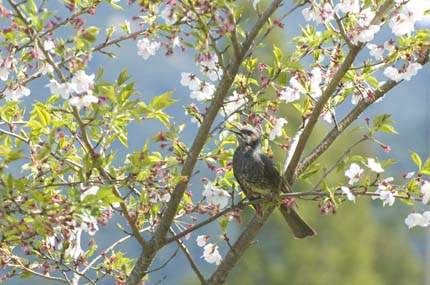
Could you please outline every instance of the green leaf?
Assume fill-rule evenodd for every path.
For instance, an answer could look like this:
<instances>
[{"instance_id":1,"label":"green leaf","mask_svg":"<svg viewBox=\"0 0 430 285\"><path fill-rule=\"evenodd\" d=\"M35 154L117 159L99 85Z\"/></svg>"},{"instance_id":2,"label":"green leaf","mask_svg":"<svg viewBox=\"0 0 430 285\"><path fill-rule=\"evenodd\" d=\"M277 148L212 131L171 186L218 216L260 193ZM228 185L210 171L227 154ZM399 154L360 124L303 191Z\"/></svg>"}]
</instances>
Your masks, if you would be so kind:
<instances>
[{"instance_id":1,"label":"green leaf","mask_svg":"<svg viewBox=\"0 0 430 285\"><path fill-rule=\"evenodd\" d=\"M283 55L282 51L278 47L274 45L273 48L273 53L275 57L277 67L278 66L279 66L283 59Z\"/></svg>"},{"instance_id":2,"label":"green leaf","mask_svg":"<svg viewBox=\"0 0 430 285\"><path fill-rule=\"evenodd\" d=\"M128 34L130 34L131 33L130 24L128 21L125 21L124 24L120 24L119 26L122 30Z\"/></svg>"},{"instance_id":3,"label":"green leaf","mask_svg":"<svg viewBox=\"0 0 430 285\"><path fill-rule=\"evenodd\" d=\"M382 131L390 133L398 134L398 133L393 126L389 125L383 125L381 126L380 126L379 130Z\"/></svg>"},{"instance_id":4,"label":"green leaf","mask_svg":"<svg viewBox=\"0 0 430 285\"><path fill-rule=\"evenodd\" d=\"M119 75L117 79L117 85L121 85L130 79L130 76L128 76L128 69L126 68L124 68Z\"/></svg>"},{"instance_id":5,"label":"green leaf","mask_svg":"<svg viewBox=\"0 0 430 285\"><path fill-rule=\"evenodd\" d=\"M398 161L393 159L389 159L384 161L381 163L382 168L386 169L387 168L392 165L397 163Z\"/></svg>"},{"instance_id":6,"label":"green leaf","mask_svg":"<svg viewBox=\"0 0 430 285\"><path fill-rule=\"evenodd\" d=\"M166 92L159 96L157 96L150 101L149 107L152 107L155 111L161 110L178 101L170 98L173 94L173 91L168 91L170 92Z\"/></svg>"},{"instance_id":7,"label":"green leaf","mask_svg":"<svg viewBox=\"0 0 430 285\"><path fill-rule=\"evenodd\" d=\"M411 152L411 158L414 163L418 168L419 169L421 169L422 163L421 159L417 153L413 152Z\"/></svg>"},{"instance_id":8,"label":"green leaf","mask_svg":"<svg viewBox=\"0 0 430 285\"><path fill-rule=\"evenodd\" d=\"M220 217L218 220L221 230L223 234L227 233L227 227L229 222L228 218L227 218L223 216L224 217Z\"/></svg>"}]
</instances>

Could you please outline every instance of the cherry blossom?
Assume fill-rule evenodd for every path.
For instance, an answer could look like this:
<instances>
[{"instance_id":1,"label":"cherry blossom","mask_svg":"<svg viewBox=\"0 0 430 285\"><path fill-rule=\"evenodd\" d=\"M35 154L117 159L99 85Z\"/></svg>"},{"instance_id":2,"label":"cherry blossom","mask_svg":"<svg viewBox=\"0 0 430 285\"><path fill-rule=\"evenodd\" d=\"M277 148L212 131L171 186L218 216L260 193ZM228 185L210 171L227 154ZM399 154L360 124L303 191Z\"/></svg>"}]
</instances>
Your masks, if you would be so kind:
<instances>
[{"instance_id":1,"label":"cherry blossom","mask_svg":"<svg viewBox=\"0 0 430 285\"><path fill-rule=\"evenodd\" d=\"M323 120L330 124L334 123L333 122L333 118L335 115L336 114L335 109L331 109L329 110L325 110L322 114L322 116Z\"/></svg>"},{"instance_id":2,"label":"cherry blossom","mask_svg":"<svg viewBox=\"0 0 430 285\"><path fill-rule=\"evenodd\" d=\"M310 80L311 93L310 91L312 97L316 98L320 97L322 93L320 86L320 85L322 81L322 73L320 68L316 67L312 69L311 74L311 82Z\"/></svg>"},{"instance_id":3,"label":"cherry blossom","mask_svg":"<svg viewBox=\"0 0 430 285\"><path fill-rule=\"evenodd\" d=\"M205 235L200 235L196 238L196 242L199 247L204 247L206 245L207 241L209 238L209 236Z\"/></svg>"},{"instance_id":4,"label":"cherry blossom","mask_svg":"<svg viewBox=\"0 0 430 285\"><path fill-rule=\"evenodd\" d=\"M54 68L49 64L47 63L43 65L40 69L41 74L43 75L50 74L54 72Z\"/></svg>"},{"instance_id":5,"label":"cherry blossom","mask_svg":"<svg viewBox=\"0 0 430 285\"><path fill-rule=\"evenodd\" d=\"M223 70L219 67L218 59L217 55L211 55L206 58L200 62L200 68L203 75L208 76L211 81L215 81L220 80L223 74Z\"/></svg>"},{"instance_id":6,"label":"cherry blossom","mask_svg":"<svg viewBox=\"0 0 430 285\"><path fill-rule=\"evenodd\" d=\"M69 240L69 245L65 252L66 256L70 256L73 260L76 260L84 253L82 248L81 247L81 237L82 229L77 229L76 231L72 232L72 233Z\"/></svg>"},{"instance_id":7,"label":"cherry blossom","mask_svg":"<svg viewBox=\"0 0 430 285\"><path fill-rule=\"evenodd\" d=\"M6 58L5 58L0 66L0 80L5 81L7 81L12 68L12 62L8 57Z\"/></svg>"},{"instance_id":8,"label":"cherry blossom","mask_svg":"<svg viewBox=\"0 0 430 285\"><path fill-rule=\"evenodd\" d=\"M287 103L296 101L296 100L300 99L300 93L298 89L295 89L288 86L284 87L283 87L280 92L280 96L279 98L283 100Z\"/></svg>"},{"instance_id":9,"label":"cherry blossom","mask_svg":"<svg viewBox=\"0 0 430 285\"><path fill-rule=\"evenodd\" d=\"M188 87L191 91L196 90L198 90L201 84L200 78L199 80L196 75L191 73L183 72L181 73L181 77L180 84L183 86Z\"/></svg>"},{"instance_id":10,"label":"cherry blossom","mask_svg":"<svg viewBox=\"0 0 430 285\"><path fill-rule=\"evenodd\" d=\"M381 165L381 164L376 162L375 159L371 158L368 158L368 163L367 165L373 172L380 173L384 172L384 170Z\"/></svg>"},{"instance_id":11,"label":"cherry blossom","mask_svg":"<svg viewBox=\"0 0 430 285\"><path fill-rule=\"evenodd\" d=\"M43 44L43 46L44 50L51 53L56 52L54 51L55 47L55 43L50 39L46 39Z\"/></svg>"},{"instance_id":12,"label":"cherry blossom","mask_svg":"<svg viewBox=\"0 0 430 285\"><path fill-rule=\"evenodd\" d=\"M177 19L177 17L172 6L170 5L166 5L166 6L163 11L162 11L160 15L164 20L166 24L166 25L170 26L176 23Z\"/></svg>"},{"instance_id":13,"label":"cherry blossom","mask_svg":"<svg viewBox=\"0 0 430 285\"><path fill-rule=\"evenodd\" d=\"M216 244L210 243L209 243L204 246L204 251L202 257L203 258L204 258L206 262L210 263L214 263L217 265L221 264L222 258L219 252L219 248Z\"/></svg>"},{"instance_id":14,"label":"cherry blossom","mask_svg":"<svg viewBox=\"0 0 430 285\"><path fill-rule=\"evenodd\" d=\"M79 109L85 108L89 107L92 103L98 103L98 98L93 95L78 95L69 99L69 104Z\"/></svg>"},{"instance_id":15,"label":"cherry blossom","mask_svg":"<svg viewBox=\"0 0 430 285\"><path fill-rule=\"evenodd\" d=\"M351 42L356 45L360 42L363 43L369 42L373 40L374 36L380 29L381 28L377 25L369 25L371 26L362 27L358 29L358 34L357 34L351 38Z\"/></svg>"},{"instance_id":16,"label":"cherry blossom","mask_svg":"<svg viewBox=\"0 0 430 285\"><path fill-rule=\"evenodd\" d=\"M224 105L222 109L221 115L227 117L229 117L228 121L230 121L234 120L234 115L233 117L229 116L238 110L245 105L247 101L245 95L245 94L238 93L237 91L233 91L233 92L232 96L227 97L226 100L227 101Z\"/></svg>"},{"instance_id":17,"label":"cherry blossom","mask_svg":"<svg viewBox=\"0 0 430 285\"><path fill-rule=\"evenodd\" d=\"M407 225L409 229L414 227L417 226L425 227L429 226L430 222L430 211L427 211L422 214L418 213L413 213L409 214L405 220L405 224Z\"/></svg>"},{"instance_id":18,"label":"cherry blossom","mask_svg":"<svg viewBox=\"0 0 430 285\"><path fill-rule=\"evenodd\" d=\"M31 94L31 90L25 86L23 85L19 85L15 88L11 87L7 88L4 92L4 94L6 101L17 101L23 98L24 97L28 96Z\"/></svg>"},{"instance_id":19,"label":"cherry blossom","mask_svg":"<svg viewBox=\"0 0 430 285\"><path fill-rule=\"evenodd\" d=\"M160 43L155 41L152 41L152 42L146 38L142 38L144 39L141 39L137 42L138 54L140 56L144 59L146 60L151 56L155 55L156 51L159 49L160 45Z\"/></svg>"},{"instance_id":20,"label":"cherry blossom","mask_svg":"<svg viewBox=\"0 0 430 285\"><path fill-rule=\"evenodd\" d=\"M82 214L82 218L81 229L86 232L90 235L93 236L99 229L97 222L97 219L93 216L91 216L87 214L83 215Z\"/></svg>"},{"instance_id":21,"label":"cherry blossom","mask_svg":"<svg viewBox=\"0 0 430 285\"><path fill-rule=\"evenodd\" d=\"M363 168L362 170L359 165L355 163L351 163L350 167L349 169L345 171L345 176L349 178L349 185L353 185L354 183L358 182L360 177L363 172Z\"/></svg>"},{"instance_id":22,"label":"cherry blossom","mask_svg":"<svg viewBox=\"0 0 430 285\"><path fill-rule=\"evenodd\" d=\"M342 0L335 6L335 10L336 12L340 11L346 14L347 13L349 13L356 14L360 12L360 1L358 0Z\"/></svg>"},{"instance_id":23,"label":"cherry blossom","mask_svg":"<svg viewBox=\"0 0 430 285\"><path fill-rule=\"evenodd\" d=\"M202 101L211 99L215 91L215 87L213 84L203 81L202 81L199 88L195 90L194 90L190 93L190 97L199 101Z\"/></svg>"},{"instance_id":24,"label":"cherry blossom","mask_svg":"<svg viewBox=\"0 0 430 285\"><path fill-rule=\"evenodd\" d=\"M91 186L91 187L83 191L83 192L80 197L80 198L82 202L85 198L86 197L90 195L95 195L97 194L99 190L99 186Z\"/></svg>"},{"instance_id":25,"label":"cherry blossom","mask_svg":"<svg viewBox=\"0 0 430 285\"><path fill-rule=\"evenodd\" d=\"M415 174L415 172L413 171L411 172L405 173L407 174L403 177L406 179L408 179L412 178Z\"/></svg>"},{"instance_id":26,"label":"cherry blossom","mask_svg":"<svg viewBox=\"0 0 430 285\"><path fill-rule=\"evenodd\" d=\"M282 136L282 131L283 125L288 123L288 121L284 118L278 118L276 121L275 125L271 131L270 130L269 139L271 140L275 139L277 137Z\"/></svg>"},{"instance_id":27,"label":"cherry blossom","mask_svg":"<svg viewBox=\"0 0 430 285\"><path fill-rule=\"evenodd\" d=\"M392 177L390 177L385 179L380 183L379 183L376 191L374 192L379 194L379 196L372 196L372 200L374 200L379 199L383 201L383 206L384 206L388 204L388 206L392 206L394 204L395 200L394 194L397 193L392 191L391 192L391 187L388 182L394 181Z\"/></svg>"},{"instance_id":28,"label":"cherry blossom","mask_svg":"<svg viewBox=\"0 0 430 285\"><path fill-rule=\"evenodd\" d=\"M55 79L51 79L49 84L46 86L50 88L50 92L53 94L59 95L64 99L68 99L73 91L71 86L69 82L62 83L58 83Z\"/></svg>"},{"instance_id":29,"label":"cherry blossom","mask_svg":"<svg viewBox=\"0 0 430 285\"><path fill-rule=\"evenodd\" d=\"M302 10L302 14L307 21L314 21L317 23L326 23L330 22L333 18L334 14L334 10L331 4L326 2L320 7L309 7Z\"/></svg>"},{"instance_id":30,"label":"cherry blossom","mask_svg":"<svg viewBox=\"0 0 430 285\"><path fill-rule=\"evenodd\" d=\"M420 189L423 194L422 201L424 204L428 204L428 203L430 200L430 182L426 181L425 180L421 186L421 189Z\"/></svg>"},{"instance_id":31,"label":"cherry blossom","mask_svg":"<svg viewBox=\"0 0 430 285\"><path fill-rule=\"evenodd\" d=\"M75 92L79 94L82 93L86 93L90 95L92 95L92 91L94 84L94 80L95 76L94 74L88 75L83 70L79 70L72 77L70 86Z\"/></svg>"},{"instance_id":32,"label":"cherry blossom","mask_svg":"<svg viewBox=\"0 0 430 285\"><path fill-rule=\"evenodd\" d=\"M367 46L370 51L370 55L374 57L375 59L379 60L383 58L384 50L385 52L384 46L380 46L373 44L367 44Z\"/></svg>"},{"instance_id":33,"label":"cherry blossom","mask_svg":"<svg viewBox=\"0 0 430 285\"><path fill-rule=\"evenodd\" d=\"M219 206L220 209L226 207L230 198L230 194L226 191L219 188L213 185L212 186L212 182L210 182L206 185L205 189L202 194L206 199L207 202L214 205Z\"/></svg>"},{"instance_id":34,"label":"cherry blossom","mask_svg":"<svg viewBox=\"0 0 430 285\"><path fill-rule=\"evenodd\" d=\"M415 29L415 22L422 20L425 15L426 10L430 9L430 1L424 0L409 0L404 6L402 10L394 15L389 21L389 25L395 35L398 36L410 35Z\"/></svg>"},{"instance_id":35,"label":"cherry blossom","mask_svg":"<svg viewBox=\"0 0 430 285\"><path fill-rule=\"evenodd\" d=\"M346 195L348 200L353 202L354 204L355 202L355 196L348 187L342 186L341 189L342 193Z\"/></svg>"},{"instance_id":36,"label":"cherry blossom","mask_svg":"<svg viewBox=\"0 0 430 285\"><path fill-rule=\"evenodd\" d=\"M414 62L415 63L410 63L403 72L399 72L399 70L394 67L390 66L385 69L384 71L384 75L390 79L394 81L398 82L402 80L407 80L407 81L411 80L412 77L415 76L422 67L422 65L418 63Z\"/></svg>"}]
</instances>

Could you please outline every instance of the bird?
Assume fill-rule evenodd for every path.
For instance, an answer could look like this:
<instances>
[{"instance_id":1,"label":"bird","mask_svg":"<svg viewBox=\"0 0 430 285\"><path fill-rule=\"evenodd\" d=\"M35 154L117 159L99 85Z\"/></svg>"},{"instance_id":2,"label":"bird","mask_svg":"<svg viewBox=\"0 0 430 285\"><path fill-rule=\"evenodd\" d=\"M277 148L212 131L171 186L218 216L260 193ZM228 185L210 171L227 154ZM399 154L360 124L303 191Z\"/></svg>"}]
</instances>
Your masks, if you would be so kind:
<instances>
[{"instance_id":1,"label":"bird","mask_svg":"<svg viewBox=\"0 0 430 285\"><path fill-rule=\"evenodd\" d=\"M233 159L233 173L247 199L251 201L259 199L269 195L279 193L279 191L286 192L291 192L288 182L280 175L273 162L261 149L261 141L259 132L253 127L247 125L235 130L230 130L236 134L239 142L238 146L234 152ZM288 205L284 203L279 206L281 213L292 231L295 238L300 239L315 236L317 232L309 225L305 221L299 214L295 205ZM253 205L258 215L262 215L262 206L257 204Z\"/></svg>"}]
</instances>

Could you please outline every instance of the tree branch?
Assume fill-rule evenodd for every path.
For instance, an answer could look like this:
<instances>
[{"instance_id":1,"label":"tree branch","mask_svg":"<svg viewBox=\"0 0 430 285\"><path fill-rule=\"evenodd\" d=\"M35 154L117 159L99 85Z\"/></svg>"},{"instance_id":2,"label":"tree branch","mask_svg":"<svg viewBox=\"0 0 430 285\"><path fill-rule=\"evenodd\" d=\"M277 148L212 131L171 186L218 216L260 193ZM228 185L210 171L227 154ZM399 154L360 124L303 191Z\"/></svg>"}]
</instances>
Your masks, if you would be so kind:
<instances>
[{"instance_id":1,"label":"tree branch","mask_svg":"<svg viewBox=\"0 0 430 285\"><path fill-rule=\"evenodd\" d=\"M335 90L342 79L353 63L356 57L364 45L365 44L360 44L350 49L350 50L344 61L327 86L320 98L315 105L310 117L304 128L303 132L299 139L297 147L286 170L285 176L290 185L294 182L296 175L296 169L301 156L313 130L325 105ZM387 1L382 5L373 19L372 18L371 24L377 24L384 16L393 4L393 1Z\"/></svg>"},{"instance_id":2,"label":"tree branch","mask_svg":"<svg viewBox=\"0 0 430 285\"><path fill-rule=\"evenodd\" d=\"M147 252L142 252L127 280L127 285L134 285L138 284L145 274L154 257L157 250L166 244L166 237L181 201L184 193L188 185L188 178L191 176L198 157L207 139L211 127L223 103L224 99L227 95L232 85L241 65L243 58L264 25L269 18L281 4L282 0L274 0L270 6L258 20L245 40L242 45L242 51L233 58L231 63L226 70L216 90L213 98L191 147L187 158L184 163L181 174L185 179L178 183L172 193L171 198L168 203L167 208L161 217L159 224L151 240Z\"/></svg>"}]
</instances>

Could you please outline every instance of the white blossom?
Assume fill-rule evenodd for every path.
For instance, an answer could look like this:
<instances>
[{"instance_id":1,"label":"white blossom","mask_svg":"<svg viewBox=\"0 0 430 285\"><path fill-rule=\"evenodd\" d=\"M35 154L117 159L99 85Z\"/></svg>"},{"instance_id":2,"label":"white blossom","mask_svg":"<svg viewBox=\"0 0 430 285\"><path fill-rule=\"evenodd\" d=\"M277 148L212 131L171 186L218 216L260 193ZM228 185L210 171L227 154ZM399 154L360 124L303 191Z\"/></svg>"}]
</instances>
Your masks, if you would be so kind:
<instances>
[{"instance_id":1,"label":"white blossom","mask_svg":"<svg viewBox=\"0 0 430 285\"><path fill-rule=\"evenodd\" d=\"M98 98L93 95L80 95L76 96L73 96L73 97L69 99L69 104L79 109L85 108L89 107L92 103L98 103Z\"/></svg>"},{"instance_id":2,"label":"white blossom","mask_svg":"<svg viewBox=\"0 0 430 285\"><path fill-rule=\"evenodd\" d=\"M335 109L331 109L329 110L325 110L322 114L322 116L323 120L330 124L333 123L333 118L335 115Z\"/></svg>"},{"instance_id":3,"label":"white blossom","mask_svg":"<svg viewBox=\"0 0 430 285\"><path fill-rule=\"evenodd\" d=\"M398 36L410 35L415 29L415 22L422 20L425 16L425 11L430 9L430 1L426 0L409 0L404 6L401 12L398 13L391 18L389 22L389 25L395 35Z\"/></svg>"},{"instance_id":4,"label":"white blossom","mask_svg":"<svg viewBox=\"0 0 430 285\"><path fill-rule=\"evenodd\" d=\"M194 90L190 93L190 97L199 101L202 101L212 99L213 94L215 91L215 87L213 84L203 81L202 81L199 88L200 89Z\"/></svg>"},{"instance_id":5,"label":"white blossom","mask_svg":"<svg viewBox=\"0 0 430 285\"><path fill-rule=\"evenodd\" d=\"M354 44L358 44L359 42L364 43L365 43L369 42L373 40L375 34L380 30L380 26L376 25L369 25L371 26L364 27L359 30L359 33L351 38L351 42Z\"/></svg>"},{"instance_id":6,"label":"white blossom","mask_svg":"<svg viewBox=\"0 0 430 285\"><path fill-rule=\"evenodd\" d=\"M302 14L304 17L306 21L314 21L317 23L326 23L330 22L333 18L334 14L334 10L330 3L325 2L321 7L308 7L302 10Z\"/></svg>"},{"instance_id":7,"label":"white blossom","mask_svg":"<svg viewBox=\"0 0 430 285\"><path fill-rule=\"evenodd\" d=\"M166 25L170 26L176 23L177 19L177 17L172 6L170 5L166 5L166 6L163 10L160 15L164 20L165 21Z\"/></svg>"},{"instance_id":8,"label":"white blossom","mask_svg":"<svg viewBox=\"0 0 430 285\"><path fill-rule=\"evenodd\" d=\"M146 38L142 38L144 39L141 39L137 42L138 54L140 56L144 59L146 60L151 56L155 55L156 51L159 49L160 45L160 43L155 41L152 41L152 42Z\"/></svg>"},{"instance_id":9,"label":"white blossom","mask_svg":"<svg viewBox=\"0 0 430 285\"><path fill-rule=\"evenodd\" d=\"M342 186L341 189L342 193L346 195L348 200L353 202L354 204L355 202L355 196L348 187Z\"/></svg>"},{"instance_id":10,"label":"white blossom","mask_svg":"<svg viewBox=\"0 0 430 285\"><path fill-rule=\"evenodd\" d=\"M44 50L50 52L50 53L54 52L55 47L55 43L50 39L46 39L43 44L43 46Z\"/></svg>"},{"instance_id":11,"label":"white blossom","mask_svg":"<svg viewBox=\"0 0 430 285\"><path fill-rule=\"evenodd\" d=\"M226 102L222 108L223 112L221 112L221 116L229 117L228 121L234 120L234 116L229 116L245 105L247 101L246 102L245 94L238 93L237 91L233 91L233 95L226 98Z\"/></svg>"},{"instance_id":12,"label":"white blossom","mask_svg":"<svg viewBox=\"0 0 430 285\"><path fill-rule=\"evenodd\" d=\"M215 81L220 80L223 74L223 69L219 68L218 59L217 55L214 54L209 56L200 62L200 68L203 75L208 76L211 81Z\"/></svg>"},{"instance_id":13,"label":"white blossom","mask_svg":"<svg viewBox=\"0 0 430 285\"><path fill-rule=\"evenodd\" d=\"M296 101L296 100L300 99L300 91L297 89L292 88L288 86L285 87L280 90L280 96L279 98L283 100L287 103Z\"/></svg>"},{"instance_id":14,"label":"white blossom","mask_svg":"<svg viewBox=\"0 0 430 285\"><path fill-rule=\"evenodd\" d=\"M4 94L6 101L17 101L23 98L24 97L28 96L31 94L31 90L25 86L23 85L19 85L15 88L11 87L7 88L4 92Z\"/></svg>"},{"instance_id":15,"label":"white blossom","mask_svg":"<svg viewBox=\"0 0 430 285\"><path fill-rule=\"evenodd\" d=\"M322 73L320 68L316 67L312 69L311 74L311 81L310 85L311 89L311 96L314 96L312 97L317 98L321 96L322 95L322 91L321 90L320 85L322 81Z\"/></svg>"},{"instance_id":16,"label":"white blossom","mask_svg":"<svg viewBox=\"0 0 430 285\"><path fill-rule=\"evenodd\" d=\"M407 225L409 229L414 227L417 226L425 227L429 226L430 222L430 212L428 211L427 211L422 214L417 213L413 213L409 214L405 220L405 224Z\"/></svg>"},{"instance_id":17,"label":"white blossom","mask_svg":"<svg viewBox=\"0 0 430 285\"><path fill-rule=\"evenodd\" d=\"M430 183L428 181L424 181L424 182L421 186L421 192L423 193L422 202L427 205L430 199Z\"/></svg>"},{"instance_id":18,"label":"white blossom","mask_svg":"<svg viewBox=\"0 0 430 285\"><path fill-rule=\"evenodd\" d=\"M209 243L204 246L204 251L202 256L205 260L206 262L210 263L214 263L218 266L221 262L222 258L219 252L219 247L215 244Z\"/></svg>"},{"instance_id":19,"label":"white blossom","mask_svg":"<svg viewBox=\"0 0 430 285\"><path fill-rule=\"evenodd\" d=\"M347 13L351 13L355 14L359 13L360 9L360 1L358 0L341 0L335 7L335 11L338 12L339 10L346 14Z\"/></svg>"},{"instance_id":20,"label":"white blossom","mask_svg":"<svg viewBox=\"0 0 430 285\"><path fill-rule=\"evenodd\" d=\"M210 182L206 185L204 192L202 193L208 203L211 204L218 206L221 209L227 206L228 202L230 198L230 194L226 191L219 188L215 186Z\"/></svg>"},{"instance_id":21,"label":"white blossom","mask_svg":"<svg viewBox=\"0 0 430 285\"><path fill-rule=\"evenodd\" d=\"M79 71L75 73L71 80L70 86L75 92L79 94L82 93L86 93L90 95L92 95L92 91L94 84L94 80L95 76L94 74L88 75L83 70L79 70Z\"/></svg>"},{"instance_id":22,"label":"white blossom","mask_svg":"<svg viewBox=\"0 0 430 285\"><path fill-rule=\"evenodd\" d=\"M60 95L63 99L68 99L73 91L69 82L62 83L58 83L55 79L51 79L49 84L46 86L50 88L51 95L52 94Z\"/></svg>"},{"instance_id":23,"label":"white blossom","mask_svg":"<svg viewBox=\"0 0 430 285\"><path fill-rule=\"evenodd\" d=\"M91 186L91 187L85 190L80 196L81 201L83 201L85 198L86 197L90 195L95 195L97 194L99 190L99 186Z\"/></svg>"},{"instance_id":24,"label":"white blossom","mask_svg":"<svg viewBox=\"0 0 430 285\"><path fill-rule=\"evenodd\" d=\"M54 69L49 63L47 63L43 65L40 69L41 74L44 75L53 73Z\"/></svg>"},{"instance_id":25,"label":"white blossom","mask_svg":"<svg viewBox=\"0 0 430 285\"><path fill-rule=\"evenodd\" d=\"M350 167L349 169L345 171L345 176L349 178L349 185L353 185L354 183L358 182L360 177L363 172L363 168L362 170L359 165L355 163L351 163Z\"/></svg>"},{"instance_id":26,"label":"white blossom","mask_svg":"<svg viewBox=\"0 0 430 285\"><path fill-rule=\"evenodd\" d=\"M392 179L391 177L390 177L378 185L378 189L374 192L380 195L378 196L372 196L373 201L374 200L379 199L383 201L383 206L387 205L388 203L388 206L392 206L394 204L395 200L394 194L391 190L390 192L390 186L387 186L387 183L393 180Z\"/></svg>"},{"instance_id":27,"label":"white blossom","mask_svg":"<svg viewBox=\"0 0 430 285\"><path fill-rule=\"evenodd\" d=\"M370 51L370 55L374 57L375 59L380 60L383 58L384 50L385 52L384 46L380 46L373 44L368 44L367 46Z\"/></svg>"},{"instance_id":28,"label":"white blossom","mask_svg":"<svg viewBox=\"0 0 430 285\"><path fill-rule=\"evenodd\" d=\"M405 178L405 179L409 179L413 177L415 174L415 172L414 171L406 173Z\"/></svg>"},{"instance_id":29,"label":"white blossom","mask_svg":"<svg viewBox=\"0 0 430 285\"><path fill-rule=\"evenodd\" d=\"M422 65L418 63L414 62L409 64L404 72L399 72L399 70L394 67L390 66L385 69L384 71L384 75L390 79L394 81L398 82L402 80L407 80L407 81L411 80L412 77L415 76L422 67Z\"/></svg>"},{"instance_id":30,"label":"white blossom","mask_svg":"<svg viewBox=\"0 0 430 285\"><path fill-rule=\"evenodd\" d=\"M5 67L6 66L1 66L0 69L0 79L3 81L7 81L7 80L9 76L9 72L10 74L9 68Z\"/></svg>"},{"instance_id":31,"label":"white blossom","mask_svg":"<svg viewBox=\"0 0 430 285\"><path fill-rule=\"evenodd\" d=\"M191 73L183 72L181 73L181 77L180 84L183 86L188 87L191 91L198 90L201 84L200 78L199 80L196 75Z\"/></svg>"},{"instance_id":32,"label":"white blossom","mask_svg":"<svg viewBox=\"0 0 430 285\"><path fill-rule=\"evenodd\" d=\"M364 27L369 26L373 18L374 18L375 14L371 9L370 7L367 8L362 10L359 15L357 23L360 27Z\"/></svg>"},{"instance_id":33,"label":"white blossom","mask_svg":"<svg viewBox=\"0 0 430 285\"><path fill-rule=\"evenodd\" d=\"M65 254L66 256L70 256L73 260L77 260L83 253L83 251L81 247L81 234L82 230L80 229L79 229L71 233L71 235L69 241L69 247L66 249Z\"/></svg>"},{"instance_id":34,"label":"white blossom","mask_svg":"<svg viewBox=\"0 0 430 285\"><path fill-rule=\"evenodd\" d=\"M272 140L282 135L282 131L283 125L288 123L288 121L284 118L278 118L276 121L275 125L272 130L271 130L269 135L269 139Z\"/></svg>"},{"instance_id":35,"label":"white blossom","mask_svg":"<svg viewBox=\"0 0 430 285\"><path fill-rule=\"evenodd\" d=\"M199 247L203 247L205 246L207 241L209 238L209 236L205 235L200 235L196 238L196 242Z\"/></svg>"},{"instance_id":36,"label":"white blossom","mask_svg":"<svg viewBox=\"0 0 430 285\"><path fill-rule=\"evenodd\" d=\"M368 163L367 165L373 172L380 173L384 172L384 169L382 167L380 163L375 162L375 159L371 158L368 158Z\"/></svg>"},{"instance_id":37,"label":"white blossom","mask_svg":"<svg viewBox=\"0 0 430 285\"><path fill-rule=\"evenodd\" d=\"M91 216L86 214L82 216L82 218L81 229L86 232L90 235L93 236L99 229L97 222L97 219L93 216Z\"/></svg>"}]
</instances>

